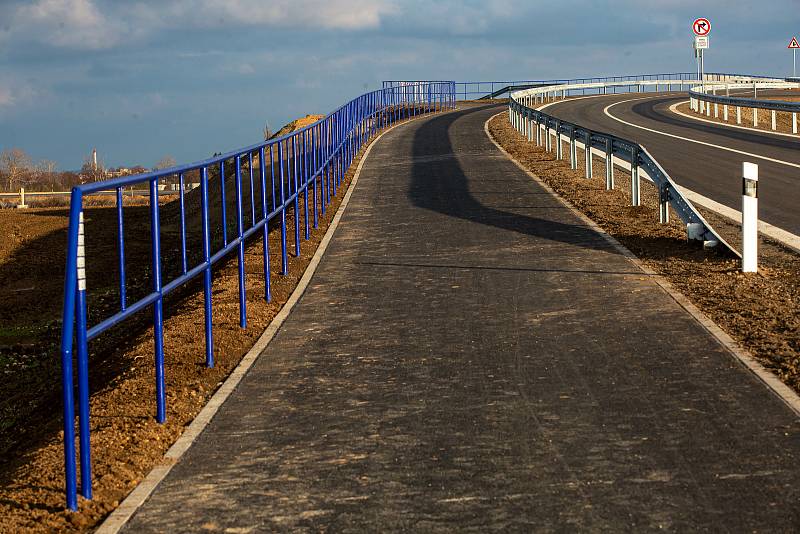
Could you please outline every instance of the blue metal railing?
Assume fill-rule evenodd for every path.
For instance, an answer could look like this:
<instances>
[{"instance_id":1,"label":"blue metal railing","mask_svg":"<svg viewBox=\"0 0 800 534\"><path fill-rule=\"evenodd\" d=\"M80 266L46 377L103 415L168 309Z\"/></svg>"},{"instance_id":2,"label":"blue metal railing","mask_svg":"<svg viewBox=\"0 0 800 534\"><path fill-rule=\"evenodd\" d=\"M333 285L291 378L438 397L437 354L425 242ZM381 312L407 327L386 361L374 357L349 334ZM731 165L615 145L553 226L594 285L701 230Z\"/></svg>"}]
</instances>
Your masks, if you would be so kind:
<instances>
[{"instance_id":1,"label":"blue metal railing","mask_svg":"<svg viewBox=\"0 0 800 534\"><path fill-rule=\"evenodd\" d=\"M92 496L89 408L89 377L88 342L109 329L149 307L153 307L156 397L156 420L162 424L166 418L166 399L164 365L163 298L169 293L202 275L204 303L205 364L214 367L211 284L212 266L236 251L238 264L239 322L243 329L247 324L244 270L244 247L247 239L261 233L264 268L264 299L271 300L268 229L271 221L280 221L281 274L288 274L287 210L292 210L294 219L294 255L300 256L301 219L305 239L310 239L310 226L317 227L359 149L385 127L420 114L454 109L456 100L455 83L448 81L422 82L384 85L382 89L361 95L317 122L289 134L198 162L135 176L125 177L77 186L71 191L61 345L66 501L70 509L77 510L73 344L77 357L77 392L81 495L90 500ZM109 190L116 191L117 200L119 299L118 310L90 327L87 317L87 293L85 240L83 200L86 195ZM144 183L149 187L149 208L152 286L144 296L129 302L122 189ZM170 279L164 273L159 198L159 181L175 177L179 181L180 273ZM187 207L183 182L189 173L198 174L200 183L200 223L202 261L191 267L187 255ZM212 249L209 197L209 169L219 172L221 221L222 246L216 250ZM229 239L225 192L230 179L235 183L235 237ZM250 212L243 200L243 180L249 182ZM255 198L255 183L260 187L260 200ZM309 211L309 198L314 208Z\"/></svg>"}]
</instances>

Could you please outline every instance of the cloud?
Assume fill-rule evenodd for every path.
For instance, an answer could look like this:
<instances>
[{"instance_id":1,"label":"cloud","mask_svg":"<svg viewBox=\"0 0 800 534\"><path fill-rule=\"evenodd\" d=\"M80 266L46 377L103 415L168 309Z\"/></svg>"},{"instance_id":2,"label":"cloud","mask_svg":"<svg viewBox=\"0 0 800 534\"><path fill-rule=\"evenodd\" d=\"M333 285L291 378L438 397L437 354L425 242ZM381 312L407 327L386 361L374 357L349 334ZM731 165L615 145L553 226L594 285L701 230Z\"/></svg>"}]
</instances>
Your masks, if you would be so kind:
<instances>
[{"instance_id":1,"label":"cloud","mask_svg":"<svg viewBox=\"0 0 800 534\"><path fill-rule=\"evenodd\" d=\"M384 17L399 11L393 0L273 0L266 2L259 0L176 0L172 2L145 0L120 2L109 0L36 0L32 2L18 2L1 6L0 39L16 47L31 42L60 49L97 51L140 42L170 30L213 29L230 29L262 27L284 29L365 30L379 28Z\"/></svg>"},{"instance_id":2,"label":"cloud","mask_svg":"<svg viewBox=\"0 0 800 534\"><path fill-rule=\"evenodd\" d=\"M13 37L38 40L57 47L91 50L109 48L121 40L123 27L103 15L92 0L39 0L29 4L20 4L12 15L13 21L10 31Z\"/></svg>"},{"instance_id":3,"label":"cloud","mask_svg":"<svg viewBox=\"0 0 800 534\"><path fill-rule=\"evenodd\" d=\"M183 0L174 4L168 9L174 13L190 16L196 25L225 25L230 23L254 25L352 30L378 28L383 16L396 12L397 8L393 3L387 0L273 0L267 3L259 0Z\"/></svg>"}]
</instances>

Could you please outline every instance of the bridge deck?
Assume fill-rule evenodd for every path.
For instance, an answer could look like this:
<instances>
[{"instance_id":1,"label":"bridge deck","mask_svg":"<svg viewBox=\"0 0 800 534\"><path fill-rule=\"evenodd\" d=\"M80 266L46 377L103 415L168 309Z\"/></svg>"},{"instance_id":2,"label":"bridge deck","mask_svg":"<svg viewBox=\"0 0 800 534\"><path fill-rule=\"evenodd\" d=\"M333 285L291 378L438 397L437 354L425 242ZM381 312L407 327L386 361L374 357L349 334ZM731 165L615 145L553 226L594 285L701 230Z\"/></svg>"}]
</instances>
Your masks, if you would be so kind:
<instances>
[{"instance_id":1,"label":"bridge deck","mask_svg":"<svg viewBox=\"0 0 800 534\"><path fill-rule=\"evenodd\" d=\"M129 532L226 530L448 531L669 528L677 530L789 530L800 525L800 427L793 413L749 373L658 285L507 159L485 138L483 122L500 108L483 107L422 119L391 131L373 148L340 226L309 287L286 322L205 431L126 527Z\"/></svg>"}]
</instances>

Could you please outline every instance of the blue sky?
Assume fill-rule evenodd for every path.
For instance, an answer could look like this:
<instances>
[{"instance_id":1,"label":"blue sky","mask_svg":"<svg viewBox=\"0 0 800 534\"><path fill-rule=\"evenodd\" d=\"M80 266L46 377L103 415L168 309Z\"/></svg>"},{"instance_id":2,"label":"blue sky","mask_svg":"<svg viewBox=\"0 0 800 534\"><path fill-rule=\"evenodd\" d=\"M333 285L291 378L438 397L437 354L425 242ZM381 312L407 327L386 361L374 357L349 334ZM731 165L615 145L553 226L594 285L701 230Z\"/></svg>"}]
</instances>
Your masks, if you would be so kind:
<instances>
[{"instance_id":1,"label":"blue sky","mask_svg":"<svg viewBox=\"0 0 800 534\"><path fill-rule=\"evenodd\" d=\"M142 164L148 168L168 154L182 164L258 141L266 121L275 129L294 117L308 113L327 113L356 94L378 88L382 79L434 79L473 80L557 78L693 70L690 24L695 17L707 17L712 21L711 48L707 55L707 70L786 76L791 69L791 53L785 48L792 34L800 36L800 0L771 0L760 2L664 0L575 1L487 0L478 1L428 0L33 0L24 2L0 0L0 148L20 147L37 159L53 159L60 169L76 169L95 146L107 166Z\"/></svg>"}]
</instances>

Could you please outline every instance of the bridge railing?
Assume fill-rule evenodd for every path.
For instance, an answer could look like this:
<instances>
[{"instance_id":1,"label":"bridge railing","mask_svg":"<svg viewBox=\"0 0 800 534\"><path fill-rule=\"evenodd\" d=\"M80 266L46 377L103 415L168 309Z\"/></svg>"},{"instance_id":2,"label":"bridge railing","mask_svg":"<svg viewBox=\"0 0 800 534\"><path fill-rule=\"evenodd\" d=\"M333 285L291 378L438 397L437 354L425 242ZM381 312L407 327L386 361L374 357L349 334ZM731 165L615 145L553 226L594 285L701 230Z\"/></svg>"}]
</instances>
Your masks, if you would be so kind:
<instances>
[{"instance_id":1,"label":"bridge railing","mask_svg":"<svg viewBox=\"0 0 800 534\"><path fill-rule=\"evenodd\" d=\"M554 102L566 96L571 91L592 89L606 90L610 87L619 87L631 90L647 86L666 86L699 82L695 80L655 79L556 85L513 92L509 101L509 118L515 128L540 146L544 145L549 152L554 146L557 159L563 159L562 144L568 142L570 163L573 170L578 167L577 151L580 147L584 151L586 179L593 177L592 161L596 155L605 160L606 189L614 189L614 165L630 171L631 177L631 205L636 206L641 204L640 181L641 175L653 182L658 190L660 223L669 222L669 206L686 225L688 239L702 241L705 246L721 246L738 255L736 251L719 235L685 197L670 176L648 151L640 144L609 133L596 131L558 118L538 108L546 107L546 102Z\"/></svg>"},{"instance_id":2,"label":"bridge railing","mask_svg":"<svg viewBox=\"0 0 800 534\"><path fill-rule=\"evenodd\" d=\"M77 357L77 395L81 496L92 499L92 482L89 414L89 341L150 307L153 313L156 421L163 423L167 417L164 365L164 297L194 279L202 277L204 309L205 366L214 367L211 278L214 265L235 253L238 260L239 323L243 329L247 325L244 268L245 241L260 235L264 262L264 299L271 300L271 280L268 229L271 222L281 227L281 274L288 274L287 210L294 215L294 255L300 256L301 224L305 239L309 239L311 225L316 228L360 148L381 130L416 115L453 109L456 99L454 82L424 81L398 86L391 85L355 98L321 120L296 131L199 162L137 175L80 185L71 190L61 344L66 499L68 508L77 509L77 491L73 349ZM89 324L87 313L87 268L92 262L85 245L84 200L87 196L112 190L116 196L118 305L102 314L94 324ZM129 273L126 253L123 188L145 185L149 192L150 257L149 273ZM160 182L178 182L179 255L172 259L163 251L161 214L164 206L158 202ZM150 288L135 288L145 295L133 300L129 281L143 277L151 279ZM210 205L211 180L219 177L218 206ZM187 242L187 214L198 228L191 229L202 238ZM185 193L185 180L199 182L199 192ZM233 180L233 201L226 199L226 189ZM229 224L229 212L235 209L235 223ZM202 256L200 262L190 263L189 257ZM221 244L214 246L221 233Z\"/></svg>"},{"instance_id":3,"label":"bridge railing","mask_svg":"<svg viewBox=\"0 0 800 534\"><path fill-rule=\"evenodd\" d=\"M742 124L741 108L749 108L753 110L752 114L754 122L753 126L758 126L758 116L757 109L771 110L772 122L772 130L776 129L776 112L791 113L792 133L798 135L798 127L797 114L800 110L800 101L786 101L767 99L757 99L758 91L770 90L795 89L800 88L800 82L778 79L752 79L737 81L725 80L721 83L708 83L692 87L689 91L690 101L690 108L697 113L711 116L712 104L714 111L714 117L718 118L720 105L722 106L723 120L727 122L729 118L729 108L735 108L736 124ZM746 98L740 95L744 92L752 92L754 98ZM731 96L732 90L740 96Z\"/></svg>"},{"instance_id":4,"label":"bridge railing","mask_svg":"<svg viewBox=\"0 0 800 534\"><path fill-rule=\"evenodd\" d=\"M650 81L655 80L685 81L697 80L697 73L679 72L677 73L660 73L614 76L560 79L516 80L506 81L478 81L456 82L456 95L459 100L466 100L496 98L520 87L565 84L570 85L600 83ZM724 73L706 73L704 78L708 81L717 81L736 75ZM761 76L747 76L751 78L761 78ZM585 95L585 89L573 91L583 91Z\"/></svg>"}]
</instances>

